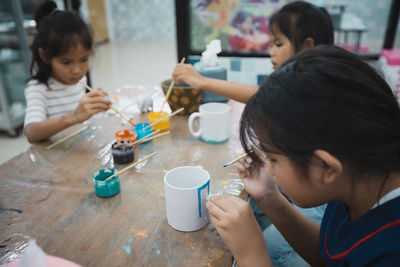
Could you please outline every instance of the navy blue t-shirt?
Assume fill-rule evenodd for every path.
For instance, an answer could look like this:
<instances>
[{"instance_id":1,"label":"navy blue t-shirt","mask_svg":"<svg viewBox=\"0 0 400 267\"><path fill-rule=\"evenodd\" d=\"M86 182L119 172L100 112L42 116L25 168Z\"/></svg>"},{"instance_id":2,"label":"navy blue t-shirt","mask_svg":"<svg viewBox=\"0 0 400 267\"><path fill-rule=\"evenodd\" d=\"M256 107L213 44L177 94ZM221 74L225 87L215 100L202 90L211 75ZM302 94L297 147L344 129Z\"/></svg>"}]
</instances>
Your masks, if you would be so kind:
<instances>
[{"instance_id":1,"label":"navy blue t-shirt","mask_svg":"<svg viewBox=\"0 0 400 267\"><path fill-rule=\"evenodd\" d=\"M330 266L400 266L400 196L380 205L353 221L349 221L349 215L344 204L340 202L333 202L328 204L321 225L319 242L321 253L326 263Z\"/></svg>"}]
</instances>

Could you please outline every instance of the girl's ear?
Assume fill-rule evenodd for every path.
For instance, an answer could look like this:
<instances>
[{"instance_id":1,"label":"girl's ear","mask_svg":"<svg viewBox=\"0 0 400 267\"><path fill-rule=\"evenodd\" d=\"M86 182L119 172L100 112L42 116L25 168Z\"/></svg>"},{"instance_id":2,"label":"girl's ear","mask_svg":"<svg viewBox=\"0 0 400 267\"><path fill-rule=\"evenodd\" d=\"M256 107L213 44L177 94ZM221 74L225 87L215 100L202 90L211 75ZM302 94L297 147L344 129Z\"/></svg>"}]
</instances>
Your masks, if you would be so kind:
<instances>
[{"instance_id":1,"label":"girl's ear","mask_svg":"<svg viewBox=\"0 0 400 267\"><path fill-rule=\"evenodd\" d=\"M304 40L303 45L302 49L303 48L304 49L313 48L315 46L315 42L313 38L309 37L308 37Z\"/></svg>"},{"instance_id":2,"label":"girl's ear","mask_svg":"<svg viewBox=\"0 0 400 267\"><path fill-rule=\"evenodd\" d=\"M333 182L339 177L342 175L343 171L343 166L341 162L335 157L331 154L324 150L320 150L318 149L314 151L314 153L313 157L318 161L322 163L321 174L321 182L325 184L329 184Z\"/></svg>"},{"instance_id":3,"label":"girl's ear","mask_svg":"<svg viewBox=\"0 0 400 267\"><path fill-rule=\"evenodd\" d=\"M46 52L41 48L38 49L40 59L47 64L50 64L50 62L47 58L46 56Z\"/></svg>"}]
</instances>

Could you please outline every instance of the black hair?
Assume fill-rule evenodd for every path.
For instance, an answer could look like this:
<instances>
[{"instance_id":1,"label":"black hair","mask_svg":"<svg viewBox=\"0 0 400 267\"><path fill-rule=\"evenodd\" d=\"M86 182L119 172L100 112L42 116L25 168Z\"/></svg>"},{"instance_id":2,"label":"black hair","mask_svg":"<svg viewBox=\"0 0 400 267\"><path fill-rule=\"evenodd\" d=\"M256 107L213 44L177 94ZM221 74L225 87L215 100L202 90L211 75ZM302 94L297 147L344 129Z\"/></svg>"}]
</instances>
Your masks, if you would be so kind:
<instances>
[{"instance_id":1,"label":"black hair","mask_svg":"<svg viewBox=\"0 0 400 267\"><path fill-rule=\"evenodd\" d=\"M31 77L28 79L36 79L40 82L46 84L52 73L51 65L43 61L40 57L39 52L39 48L43 49L47 60L66 53L78 44L82 44L84 48L91 52L93 44L93 38L90 30L87 24L75 13L67 11L59 11L55 2L46 0L37 7L34 18L36 22L37 33L34 38L31 48L32 52L32 61L30 69Z\"/></svg>"},{"instance_id":2,"label":"black hair","mask_svg":"<svg viewBox=\"0 0 400 267\"><path fill-rule=\"evenodd\" d=\"M308 171L309 161L315 150L320 149L328 152L339 159L344 167L344 171L355 179L383 175L387 178L391 171L400 171L400 108L391 89L382 77L371 67L357 56L338 47L324 45L308 49L296 54L263 81L258 91L248 102L242 114L240 125L240 139L245 150L255 162L261 162L256 154L250 151L254 145L267 153L279 153L288 157L305 175Z\"/></svg>"},{"instance_id":3,"label":"black hair","mask_svg":"<svg viewBox=\"0 0 400 267\"><path fill-rule=\"evenodd\" d=\"M299 52L302 48L305 40L310 37L314 40L314 45L328 44L327 45L333 44L334 40L334 34L332 21L329 14L324 8L315 6L313 4L301 1L297 1L288 4L283 7L276 13L272 16L269 22L269 29L272 34L277 31L279 31L287 37L294 47L295 52Z\"/></svg>"}]
</instances>

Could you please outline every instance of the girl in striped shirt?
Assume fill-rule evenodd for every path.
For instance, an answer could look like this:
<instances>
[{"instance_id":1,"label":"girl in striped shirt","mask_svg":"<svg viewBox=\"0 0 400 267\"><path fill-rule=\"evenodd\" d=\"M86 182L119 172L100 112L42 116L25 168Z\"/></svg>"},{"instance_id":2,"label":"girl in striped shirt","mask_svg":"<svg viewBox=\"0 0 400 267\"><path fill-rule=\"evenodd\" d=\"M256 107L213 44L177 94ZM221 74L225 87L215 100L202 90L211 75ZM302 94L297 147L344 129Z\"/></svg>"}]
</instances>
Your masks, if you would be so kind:
<instances>
[{"instance_id":1,"label":"girl in striped shirt","mask_svg":"<svg viewBox=\"0 0 400 267\"><path fill-rule=\"evenodd\" d=\"M81 82L85 82L89 64L89 56L92 49L93 39L90 30L83 20L76 14L71 12L58 10L56 4L52 1L47 1L38 6L35 15L35 20L37 24L37 32L32 45L32 52L31 77L25 92L27 104L24 127L24 131L28 141L32 143L45 140L68 127L86 120L96 113L107 111L111 104L102 90L85 93L85 89Z\"/></svg>"}]
</instances>

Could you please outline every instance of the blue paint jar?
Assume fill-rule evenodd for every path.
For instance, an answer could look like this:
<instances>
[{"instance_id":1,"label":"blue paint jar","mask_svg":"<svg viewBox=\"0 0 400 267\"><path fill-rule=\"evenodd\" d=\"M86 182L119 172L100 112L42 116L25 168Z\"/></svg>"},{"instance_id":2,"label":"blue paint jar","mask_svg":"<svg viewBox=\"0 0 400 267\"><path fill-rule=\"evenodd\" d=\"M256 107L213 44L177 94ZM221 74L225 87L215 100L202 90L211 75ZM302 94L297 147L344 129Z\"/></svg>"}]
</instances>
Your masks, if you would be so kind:
<instances>
[{"instance_id":1,"label":"blue paint jar","mask_svg":"<svg viewBox=\"0 0 400 267\"><path fill-rule=\"evenodd\" d=\"M102 197L110 197L115 195L119 193L120 191L120 177L118 176L106 181L105 180L116 172L116 170L114 169L101 169L93 175L93 181L96 195Z\"/></svg>"},{"instance_id":2,"label":"blue paint jar","mask_svg":"<svg viewBox=\"0 0 400 267\"><path fill-rule=\"evenodd\" d=\"M145 129L143 129L147 127L151 124L147 123L138 123L134 129L136 131L137 135L137 140L144 138L152 133L153 129L152 127ZM147 142L143 142L145 143L149 142L148 140Z\"/></svg>"}]
</instances>

